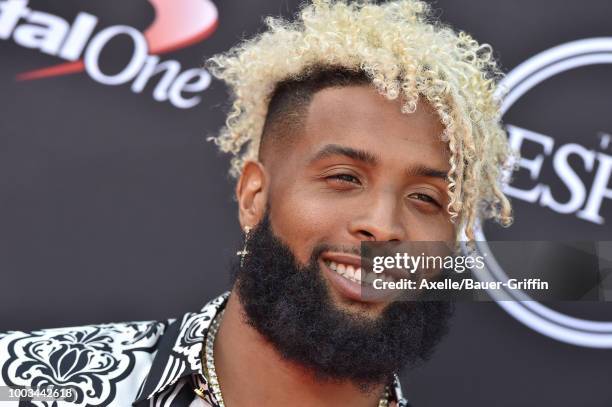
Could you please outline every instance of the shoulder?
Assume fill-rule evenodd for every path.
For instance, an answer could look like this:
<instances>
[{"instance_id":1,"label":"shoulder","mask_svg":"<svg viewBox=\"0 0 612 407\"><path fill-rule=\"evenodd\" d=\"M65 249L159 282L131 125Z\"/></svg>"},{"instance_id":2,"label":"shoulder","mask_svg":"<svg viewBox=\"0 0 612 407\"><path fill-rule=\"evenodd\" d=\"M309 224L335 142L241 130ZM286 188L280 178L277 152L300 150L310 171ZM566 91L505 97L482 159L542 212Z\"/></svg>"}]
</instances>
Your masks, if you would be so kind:
<instances>
[{"instance_id":1,"label":"shoulder","mask_svg":"<svg viewBox=\"0 0 612 407\"><path fill-rule=\"evenodd\" d=\"M34 348L31 350L40 350L40 344L44 343L52 347L61 345L66 346L74 345L80 348L86 349L93 348L110 352L120 349L143 348L154 346L157 340L171 321L146 321L113 323L46 329L30 331L16 331L0 332L0 348L10 353L21 347ZM0 360L8 354L0 352Z\"/></svg>"},{"instance_id":2,"label":"shoulder","mask_svg":"<svg viewBox=\"0 0 612 407\"><path fill-rule=\"evenodd\" d=\"M86 404L115 399L117 390L117 384L129 375L149 367L159 339L165 331L170 321L143 321L92 325L30 331L20 331L0 332L0 384L13 387L18 386L43 387L52 386L73 387L77 394L77 404Z\"/></svg>"}]
</instances>

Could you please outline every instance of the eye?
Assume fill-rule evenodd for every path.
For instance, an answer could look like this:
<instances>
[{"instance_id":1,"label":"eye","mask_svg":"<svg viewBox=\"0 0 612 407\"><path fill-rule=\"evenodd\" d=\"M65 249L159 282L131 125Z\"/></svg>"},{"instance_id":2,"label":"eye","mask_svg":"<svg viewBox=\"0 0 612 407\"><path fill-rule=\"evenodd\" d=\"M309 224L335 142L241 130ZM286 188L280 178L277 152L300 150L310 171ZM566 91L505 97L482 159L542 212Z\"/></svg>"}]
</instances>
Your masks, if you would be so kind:
<instances>
[{"instance_id":1,"label":"eye","mask_svg":"<svg viewBox=\"0 0 612 407\"><path fill-rule=\"evenodd\" d=\"M440 205L435 199L428 195L423 193L414 193L409 196L409 197L434 205L440 207Z\"/></svg>"},{"instance_id":2,"label":"eye","mask_svg":"<svg viewBox=\"0 0 612 407\"><path fill-rule=\"evenodd\" d=\"M343 173L339 173L341 174L336 174L326 177L327 180L331 180L337 182L351 184L361 185L361 184L360 180L355 176L350 174Z\"/></svg>"}]
</instances>

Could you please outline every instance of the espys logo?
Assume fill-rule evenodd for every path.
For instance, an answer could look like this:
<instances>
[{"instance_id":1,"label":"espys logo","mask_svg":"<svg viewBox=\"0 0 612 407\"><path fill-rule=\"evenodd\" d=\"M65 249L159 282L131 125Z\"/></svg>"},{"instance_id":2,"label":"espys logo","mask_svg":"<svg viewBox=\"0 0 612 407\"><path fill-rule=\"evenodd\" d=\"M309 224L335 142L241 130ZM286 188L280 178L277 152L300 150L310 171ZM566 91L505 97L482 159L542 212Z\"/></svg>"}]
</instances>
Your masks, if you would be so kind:
<instances>
[{"instance_id":1,"label":"espys logo","mask_svg":"<svg viewBox=\"0 0 612 407\"><path fill-rule=\"evenodd\" d=\"M520 159L519 168L528 171L533 184L529 190L508 186L506 191L510 196L563 214L576 216L580 219L598 225L604 225L606 220L601 213L603 199L612 199L612 189L609 185L612 172L612 156L602 151L609 151L612 136L606 133L600 133L599 152L574 142L563 144L557 143L551 136L514 126L508 126L510 144L519 151L527 142L540 147L538 155ZM612 38L594 38L570 42L550 49L534 56L511 71L500 85L500 96L503 115L524 95L539 84L555 76L574 69L593 65L612 64ZM612 322L590 320L571 316L509 291L505 297L490 293L501 307L514 317L532 329L557 340L580 346L598 348L612 348ZM506 282L508 277L487 245L485 233L479 228L476 234L479 255L484 255L487 273L483 279ZM562 202L553 196L550 186L539 180L542 168L550 159L554 172L569 192L569 198ZM591 184L587 185L581 177L585 173L595 173ZM515 301L504 301L502 297L515 299Z\"/></svg>"},{"instance_id":2,"label":"espys logo","mask_svg":"<svg viewBox=\"0 0 612 407\"><path fill-rule=\"evenodd\" d=\"M538 180L545 163L551 161L554 171L570 193L570 198L562 202L555 197L549 185L538 183L528 190L509 186L505 190L509 196L544 207L561 214L573 214L583 220L597 224L605 224L605 219L600 213L604 199L612 199L612 190L608 187L612 172L612 156L605 153L611 147L612 135L600 132L600 151L595 151L577 143L557 145L553 137L516 126L507 125L510 145L519 152L526 143L537 146L543 152L534 157L520 158L519 167L528 171L532 180ZM533 57L511 71L499 86L505 92L501 106L502 114L506 113L523 95L547 79L573 69L591 65L612 63L612 38L595 38L571 42L548 50ZM583 169L592 173L597 168L592 185L586 186L574 167L569 164L572 159L580 161Z\"/></svg>"},{"instance_id":3,"label":"espys logo","mask_svg":"<svg viewBox=\"0 0 612 407\"><path fill-rule=\"evenodd\" d=\"M181 64L175 60L161 60L158 55L194 44L205 39L216 29L218 12L211 0L149 0L155 11L155 21L142 33L131 26L119 25L107 27L92 36L99 19L91 14L80 11L71 25L62 17L28 8L28 0L7 0L0 2L0 39L5 40L11 38L19 45L70 61L54 66L18 74L17 80L31 80L86 71L89 76L98 83L111 86L121 85L131 82L131 90L135 93L141 93L153 76L161 75L153 91L154 100L169 101L174 107L186 109L196 106L202 99L196 94L210 86L211 76L205 69L197 68L181 71ZM133 42L133 52L119 73L105 74L100 67L100 56L110 41L119 36L126 36Z\"/></svg>"}]
</instances>

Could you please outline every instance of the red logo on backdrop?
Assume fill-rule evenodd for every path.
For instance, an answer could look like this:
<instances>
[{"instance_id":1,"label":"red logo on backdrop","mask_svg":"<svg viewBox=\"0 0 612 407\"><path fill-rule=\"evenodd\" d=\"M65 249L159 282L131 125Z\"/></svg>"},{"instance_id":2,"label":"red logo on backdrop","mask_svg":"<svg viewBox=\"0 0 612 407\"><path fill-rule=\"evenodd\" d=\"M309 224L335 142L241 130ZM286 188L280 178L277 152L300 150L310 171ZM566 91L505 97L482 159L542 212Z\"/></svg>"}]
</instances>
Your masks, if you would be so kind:
<instances>
[{"instance_id":1,"label":"red logo on backdrop","mask_svg":"<svg viewBox=\"0 0 612 407\"><path fill-rule=\"evenodd\" d=\"M21 73L16 80L32 80L86 71L93 80L106 85L121 85L131 82L131 90L139 94L152 77L159 75L159 80L153 92L154 100L167 101L180 108L189 108L198 104L202 98L194 94L206 90L211 80L209 73L204 69L198 68L181 71L181 64L175 60L161 60L158 55L188 46L203 40L213 33L217 26L218 11L210 0L149 0L155 10L155 19L143 34L133 27L122 25L106 27L93 36L99 18L91 14L80 11L71 25L62 17L28 8L28 0L0 0L0 39L12 38L18 44L27 48L38 49L42 52L70 61L53 66ZM132 41L135 49L120 73L110 74L102 72L99 62L101 53L110 41L119 36L128 36Z\"/></svg>"}]
</instances>

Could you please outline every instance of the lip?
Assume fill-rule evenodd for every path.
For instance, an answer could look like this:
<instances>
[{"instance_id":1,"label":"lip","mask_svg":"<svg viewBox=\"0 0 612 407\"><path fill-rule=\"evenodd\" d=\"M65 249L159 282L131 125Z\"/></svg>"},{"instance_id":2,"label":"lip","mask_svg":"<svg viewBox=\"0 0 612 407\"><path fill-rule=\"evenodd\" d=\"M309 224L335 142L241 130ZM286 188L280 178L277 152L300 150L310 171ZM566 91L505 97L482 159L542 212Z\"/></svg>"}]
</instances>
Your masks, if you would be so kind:
<instances>
[{"instance_id":1,"label":"lip","mask_svg":"<svg viewBox=\"0 0 612 407\"><path fill-rule=\"evenodd\" d=\"M322 259L325 260L351 265L356 268L362 267L362 257L353 254L338 252L324 252L321 256Z\"/></svg>"},{"instance_id":2,"label":"lip","mask_svg":"<svg viewBox=\"0 0 612 407\"><path fill-rule=\"evenodd\" d=\"M337 263L341 263L358 268L362 267L362 263L369 261L353 254L334 252L325 252L320 257L320 265L333 289L335 289L341 296L351 300L366 303L383 303L391 301L395 296L387 290L378 290L368 284L357 283L346 278L338 274L327 265L326 261L331 261Z\"/></svg>"}]
</instances>

